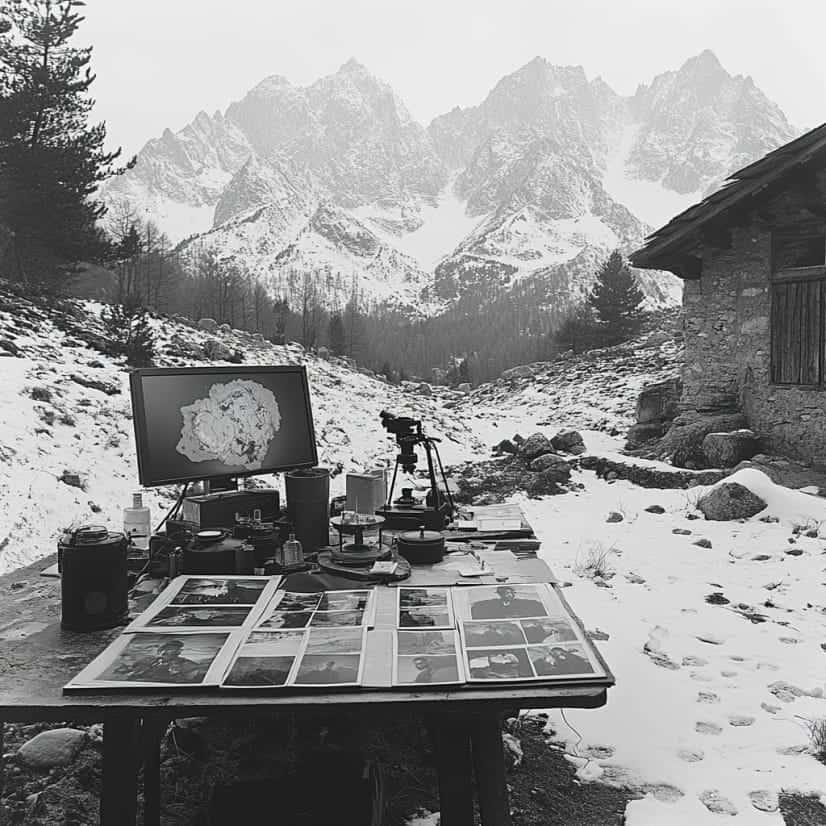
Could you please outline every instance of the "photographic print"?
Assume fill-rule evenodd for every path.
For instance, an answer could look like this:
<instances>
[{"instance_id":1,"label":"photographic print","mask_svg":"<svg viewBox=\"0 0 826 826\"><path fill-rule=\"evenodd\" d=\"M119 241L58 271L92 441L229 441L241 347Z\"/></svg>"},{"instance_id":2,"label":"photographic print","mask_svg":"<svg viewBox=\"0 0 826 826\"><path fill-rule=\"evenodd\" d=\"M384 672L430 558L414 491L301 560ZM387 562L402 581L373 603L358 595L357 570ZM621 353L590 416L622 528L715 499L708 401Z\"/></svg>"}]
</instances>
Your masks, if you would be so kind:
<instances>
[{"instance_id":1,"label":"photographic print","mask_svg":"<svg viewBox=\"0 0 826 826\"><path fill-rule=\"evenodd\" d=\"M310 623L311 626L358 626L362 624L366 613L362 610L354 610L352 611L316 611L312 616Z\"/></svg>"},{"instance_id":2,"label":"photographic print","mask_svg":"<svg viewBox=\"0 0 826 826\"><path fill-rule=\"evenodd\" d=\"M364 641L364 630L360 627L324 628L312 627L309 632L305 651L310 654L322 652L341 653L361 652Z\"/></svg>"},{"instance_id":3,"label":"photographic print","mask_svg":"<svg viewBox=\"0 0 826 826\"><path fill-rule=\"evenodd\" d=\"M469 679L484 681L511 680L519 680L532 679L534 675L529 658L524 648L477 649L465 652L467 662Z\"/></svg>"},{"instance_id":4,"label":"photographic print","mask_svg":"<svg viewBox=\"0 0 826 826\"><path fill-rule=\"evenodd\" d=\"M526 637L518 622L468 622L461 624L464 637L464 643L467 648L494 646L501 646L524 645L526 641Z\"/></svg>"},{"instance_id":5,"label":"photographic print","mask_svg":"<svg viewBox=\"0 0 826 826\"><path fill-rule=\"evenodd\" d=\"M276 608L280 611L311 611L317 608L323 595L320 592L312 593L278 592L272 603L272 607Z\"/></svg>"},{"instance_id":6,"label":"photographic print","mask_svg":"<svg viewBox=\"0 0 826 826\"><path fill-rule=\"evenodd\" d=\"M421 631L403 630L396 633L398 652L401 655L426 654L448 654L456 651L456 636L454 631L434 630Z\"/></svg>"},{"instance_id":7,"label":"photographic print","mask_svg":"<svg viewBox=\"0 0 826 826\"><path fill-rule=\"evenodd\" d=\"M419 607L423 606L436 607L447 607L450 594L449 589L443 588L414 588L404 587L398 589L399 597L399 605L402 607Z\"/></svg>"},{"instance_id":8,"label":"photographic print","mask_svg":"<svg viewBox=\"0 0 826 826\"><path fill-rule=\"evenodd\" d=\"M260 612L277 590L281 577L258 577L227 575L212 576L185 575L174 578L145 610L128 625L125 632L140 631L150 628L232 628L252 626Z\"/></svg>"},{"instance_id":9,"label":"photographic print","mask_svg":"<svg viewBox=\"0 0 826 826\"><path fill-rule=\"evenodd\" d=\"M595 675L595 669L581 643L574 644L530 646L527 650L534 670L538 677L566 677L591 676Z\"/></svg>"},{"instance_id":10,"label":"photographic print","mask_svg":"<svg viewBox=\"0 0 826 826\"><path fill-rule=\"evenodd\" d=\"M219 675L233 649L230 633L196 632L185 633L141 632L121 635L66 686L69 691L74 688L139 687L163 687L180 686L199 687L217 684Z\"/></svg>"},{"instance_id":11,"label":"photographic print","mask_svg":"<svg viewBox=\"0 0 826 826\"><path fill-rule=\"evenodd\" d=\"M462 682L457 657L453 655L428 655L398 656L397 661L397 671L394 685L446 684Z\"/></svg>"},{"instance_id":12,"label":"photographic print","mask_svg":"<svg viewBox=\"0 0 826 826\"><path fill-rule=\"evenodd\" d=\"M322 596L317 608L321 611L358 610L366 610L372 593L372 590L358 590L356 591L326 591Z\"/></svg>"},{"instance_id":13,"label":"photographic print","mask_svg":"<svg viewBox=\"0 0 826 826\"><path fill-rule=\"evenodd\" d=\"M271 578L266 577L254 578L224 578L188 577L172 600L172 604L214 604L231 605L242 604L252 606L258 601Z\"/></svg>"},{"instance_id":14,"label":"photographic print","mask_svg":"<svg viewBox=\"0 0 826 826\"><path fill-rule=\"evenodd\" d=\"M542 617L549 615L544 604L540 585L512 585L505 584L494 586L477 586L464 590L471 620L527 618Z\"/></svg>"},{"instance_id":15,"label":"photographic print","mask_svg":"<svg viewBox=\"0 0 826 826\"><path fill-rule=\"evenodd\" d=\"M164 608L145 623L147 628L159 626L166 627L208 627L217 628L242 626L247 619L252 606L248 605L236 606L206 606L184 605L171 605Z\"/></svg>"},{"instance_id":16,"label":"photographic print","mask_svg":"<svg viewBox=\"0 0 826 826\"><path fill-rule=\"evenodd\" d=\"M403 588L397 588L397 627L402 628L428 627L435 628L453 628L455 624L450 588Z\"/></svg>"},{"instance_id":17,"label":"photographic print","mask_svg":"<svg viewBox=\"0 0 826 826\"><path fill-rule=\"evenodd\" d=\"M302 658L293 682L297 685L334 686L356 685L360 682L361 654L354 654L321 653L323 654L305 654Z\"/></svg>"},{"instance_id":18,"label":"photographic print","mask_svg":"<svg viewBox=\"0 0 826 826\"><path fill-rule=\"evenodd\" d=\"M265 615L258 623L257 628L304 628L310 621L313 616L311 612L305 611L274 611L268 615Z\"/></svg>"},{"instance_id":19,"label":"photographic print","mask_svg":"<svg viewBox=\"0 0 826 826\"><path fill-rule=\"evenodd\" d=\"M222 683L223 686L238 687L282 686L286 684L289 675L294 662L294 658L277 656L271 657L249 656L244 655L237 658L233 663L229 672Z\"/></svg>"},{"instance_id":20,"label":"photographic print","mask_svg":"<svg viewBox=\"0 0 826 826\"><path fill-rule=\"evenodd\" d=\"M570 621L564 618L548 618L533 620L522 620L520 624L528 643L537 644L535 643L567 642L576 641L578 637Z\"/></svg>"}]
</instances>

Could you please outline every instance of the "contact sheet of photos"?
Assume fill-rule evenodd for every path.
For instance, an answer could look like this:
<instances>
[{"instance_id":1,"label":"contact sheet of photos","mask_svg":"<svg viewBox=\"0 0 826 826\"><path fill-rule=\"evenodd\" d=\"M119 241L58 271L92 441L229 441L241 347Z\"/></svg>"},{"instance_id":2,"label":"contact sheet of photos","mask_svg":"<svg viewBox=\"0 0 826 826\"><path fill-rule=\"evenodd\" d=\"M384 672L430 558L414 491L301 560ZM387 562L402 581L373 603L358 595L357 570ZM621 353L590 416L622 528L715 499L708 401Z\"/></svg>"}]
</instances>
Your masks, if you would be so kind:
<instances>
[{"instance_id":1,"label":"contact sheet of photos","mask_svg":"<svg viewBox=\"0 0 826 826\"><path fill-rule=\"evenodd\" d=\"M519 681L557 679L578 679L605 676L605 672L582 633L552 588L545 584L481 586L463 590L457 598L457 611L466 679L471 682Z\"/></svg>"},{"instance_id":2,"label":"contact sheet of photos","mask_svg":"<svg viewBox=\"0 0 826 826\"><path fill-rule=\"evenodd\" d=\"M375 606L374 591L369 589L343 591L299 592L277 591L255 622L256 629L299 629L309 627L322 627L373 626L375 619Z\"/></svg>"},{"instance_id":3,"label":"contact sheet of photos","mask_svg":"<svg viewBox=\"0 0 826 826\"><path fill-rule=\"evenodd\" d=\"M264 607L277 591L281 577L231 575L211 576L205 575L184 575L174 578L149 607L126 627L125 632L142 631L158 631L181 628L231 630L252 626Z\"/></svg>"},{"instance_id":4,"label":"contact sheet of photos","mask_svg":"<svg viewBox=\"0 0 826 826\"><path fill-rule=\"evenodd\" d=\"M238 648L221 684L225 688L256 688L289 686L329 688L361 685L367 628L364 624L328 627L313 626L300 630L268 630L264 625L251 631Z\"/></svg>"}]
</instances>

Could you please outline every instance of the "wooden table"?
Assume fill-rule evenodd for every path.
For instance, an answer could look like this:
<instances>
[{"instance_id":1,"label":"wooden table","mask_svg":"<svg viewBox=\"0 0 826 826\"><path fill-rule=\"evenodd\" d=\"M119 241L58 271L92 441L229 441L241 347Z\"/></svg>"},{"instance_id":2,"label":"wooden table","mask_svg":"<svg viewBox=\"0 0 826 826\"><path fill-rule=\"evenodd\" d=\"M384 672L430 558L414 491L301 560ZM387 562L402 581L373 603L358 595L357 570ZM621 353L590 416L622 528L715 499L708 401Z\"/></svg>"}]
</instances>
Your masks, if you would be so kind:
<instances>
[{"instance_id":1,"label":"wooden table","mask_svg":"<svg viewBox=\"0 0 826 826\"><path fill-rule=\"evenodd\" d=\"M283 711L307 714L336 707L375 716L377 711L423 713L430 721L438 774L442 826L473 826L473 778L475 774L479 808L484 826L507 826L510 822L500 725L502 714L521 708L596 708L605 704L607 688L615 682L606 667L607 676L591 683L545 684L538 683L489 687L461 686L418 690L376 689L331 692L273 693L199 692L113 692L94 694L63 694L62 687L121 632L117 629L83 634L61 630L59 580L40 577L40 571L52 560L45 560L0 578L0 722L51 721L104 722L103 777L99 822L105 826L129 826L136 821L138 768L144 767L144 825L153 826L160 821L159 744L169 720L179 717Z\"/></svg>"}]
</instances>

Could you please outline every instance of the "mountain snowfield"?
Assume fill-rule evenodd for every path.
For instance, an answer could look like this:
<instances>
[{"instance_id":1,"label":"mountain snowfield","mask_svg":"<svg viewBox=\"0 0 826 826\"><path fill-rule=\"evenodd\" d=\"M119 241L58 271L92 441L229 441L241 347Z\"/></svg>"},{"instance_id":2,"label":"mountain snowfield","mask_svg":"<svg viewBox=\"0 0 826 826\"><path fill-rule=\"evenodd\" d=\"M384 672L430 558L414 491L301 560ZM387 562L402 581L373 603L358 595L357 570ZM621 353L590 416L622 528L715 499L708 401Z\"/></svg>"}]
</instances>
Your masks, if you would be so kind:
<instances>
[{"instance_id":1,"label":"mountain snowfield","mask_svg":"<svg viewBox=\"0 0 826 826\"><path fill-rule=\"evenodd\" d=\"M734 478L767 500L767 510L743 522L710 522L698 517L695 505L702 489L656 490L597 478L592 471L573 470L574 489L563 495L533 499L515 496L542 542L541 553L565 588L566 597L593 635L617 680L603 709L549 713L548 737L567 752L583 783L619 783L640 795L626 806L628 826L700 826L718 823L723 812L734 826L782 826L776 795L782 790L826 797L826 767L810 753L806 721L826 718L823 563L826 546L826 499L780 487L756 470L740 471ZM100 305L86 301L71 312L45 308L0 293L0 459L0 570L9 571L53 552L60 531L71 523L98 523L118 530L122 510L138 487L126 372L121 362L90 346L100 332ZM617 457L641 385L674 372L681 362L678 342L651 336L632 345L531 366L532 375L481 386L467 396L441 387L419 396L414 385L390 386L337 360L324 360L295 345L278 347L240 330L210 334L160 317L154 320L164 366L193 362L192 350L214 338L244 354L246 363L299 363L307 365L321 464L346 472L393 460L395 441L380 427L380 409L421 417L429 434L442 438L440 448L446 465L488 457L491 446L517 432L553 434L562 427L580 427L590 455ZM156 521L173 501L167 488L144 492ZM605 577L594 579L588 568L601 559ZM333 493L343 492L343 472L332 480ZM621 522L605 522L612 510L623 515ZM661 515L644 510L655 503L665 509ZM704 537L712 547L693 544Z\"/></svg>"},{"instance_id":2,"label":"mountain snowfield","mask_svg":"<svg viewBox=\"0 0 826 826\"><path fill-rule=\"evenodd\" d=\"M494 284L505 290L523 278L537 279L555 304L573 300L591 286L595 265L616 247L626 253L639 246L648 232L722 182L728 174L791 139L797 133L748 77L731 76L708 50L673 71L663 73L629 97L618 96L600 77L589 81L582 67L556 66L539 57L502 79L479 105L442 114L426 128L416 123L394 91L355 60L307 87L296 87L280 76L267 78L222 113L201 113L176 134L169 130L143 146L134 169L104 185L104 198L111 204L125 200L179 243L184 260L208 245L222 257L243 264L275 294L298 301L302 273L321 273L323 298L330 307L345 304L355 279L367 305L388 303L415 313L437 314L453 301ZM651 307L678 304L682 284L669 273L644 273L640 281Z\"/></svg>"}]
</instances>

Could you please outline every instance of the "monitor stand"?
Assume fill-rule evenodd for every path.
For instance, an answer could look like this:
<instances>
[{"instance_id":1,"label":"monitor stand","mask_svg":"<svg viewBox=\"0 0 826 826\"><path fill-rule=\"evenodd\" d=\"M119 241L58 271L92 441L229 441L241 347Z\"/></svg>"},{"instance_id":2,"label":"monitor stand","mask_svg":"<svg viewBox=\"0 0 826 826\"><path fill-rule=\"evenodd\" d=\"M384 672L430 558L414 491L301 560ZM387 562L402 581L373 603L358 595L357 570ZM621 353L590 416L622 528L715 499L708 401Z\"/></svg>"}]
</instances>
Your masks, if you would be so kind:
<instances>
[{"instance_id":1,"label":"monitor stand","mask_svg":"<svg viewBox=\"0 0 826 826\"><path fill-rule=\"evenodd\" d=\"M228 476L223 477L215 477L203 481L204 493L207 494L218 493L238 490L238 481L236 477Z\"/></svg>"}]
</instances>

